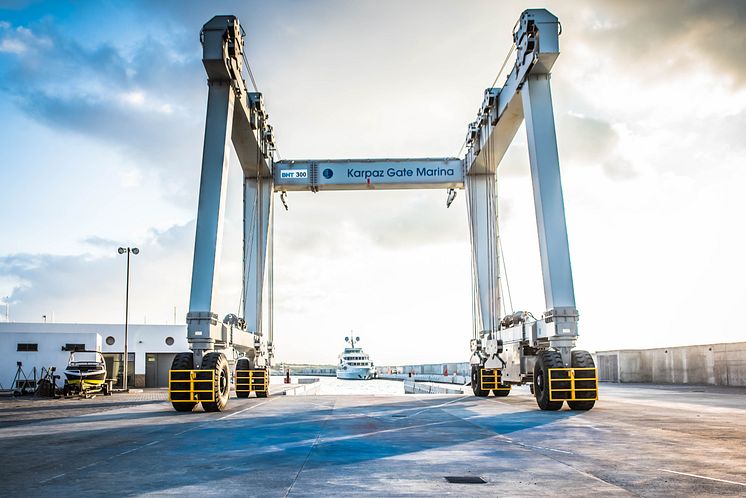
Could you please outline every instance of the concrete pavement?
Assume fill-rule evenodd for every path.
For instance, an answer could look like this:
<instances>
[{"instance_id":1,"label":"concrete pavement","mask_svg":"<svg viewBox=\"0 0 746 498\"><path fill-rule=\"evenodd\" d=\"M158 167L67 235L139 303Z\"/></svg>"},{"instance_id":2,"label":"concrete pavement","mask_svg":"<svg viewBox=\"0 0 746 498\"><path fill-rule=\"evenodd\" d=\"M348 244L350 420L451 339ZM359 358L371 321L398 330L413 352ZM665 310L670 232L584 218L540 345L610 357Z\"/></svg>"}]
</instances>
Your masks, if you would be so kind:
<instances>
[{"instance_id":1,"label":"concrete pavement","mask_svg":"<svg viewBox=\"0 0 746 498\"><path fill-rule=\"evenodd\" d=\"M175 413L158 392L81 401L0 402L0 496L202 495L267 496L539 496L638 495L643 496L746 495L746 390L700 387L668 387L601 385L601 400L591 412L540 412L527 390L517 389L507 398L476 398L469 396L272 396L266 399L232 399L227 413ZM450 484L445 476L481 477L485 484Z\"/></svg>"}]
</instances>

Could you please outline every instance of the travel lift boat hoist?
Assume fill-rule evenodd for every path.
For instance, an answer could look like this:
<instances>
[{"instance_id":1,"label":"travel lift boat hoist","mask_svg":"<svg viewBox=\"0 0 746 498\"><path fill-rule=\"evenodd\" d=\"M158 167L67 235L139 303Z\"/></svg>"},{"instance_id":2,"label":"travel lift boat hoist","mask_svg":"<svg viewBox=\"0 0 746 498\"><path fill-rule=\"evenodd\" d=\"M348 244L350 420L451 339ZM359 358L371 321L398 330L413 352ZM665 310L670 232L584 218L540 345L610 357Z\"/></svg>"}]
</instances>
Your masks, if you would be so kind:
<instances>
[{"instance_id":1,"label":"travel lift boat hoist","mask_svg":"<svg viewBox=\"0 0 746 498\"><path fill-rule=\"evenodd\" d=\"M472 256L474 336L471 342L471 384L475 396L508 396L511 386L529 383L541 410L559 410L566 400L572 410L589 410L597 398L597 375L592 357L585 351L574 350L578 329L550 87L551 69L559 54L560 25L556 17L543 8L523 11L513 33L516 61L502 88L487 88L476 120L468 126L465 158L326 160L273 160L275 145L261 93L250 93L242 76L245 37L236 16L216 16L203 26L201 38L209 89L187 334L191 352L177 354L170 371L169 398L177 411L190 411L200 402L206 411L221 411L228 403L231 381L229 355L236 360L235 380L237 396L266 396L272 353L272 271L273 194L280 191L283 204L288 191L419 189L450 189L446 205L450 206L457 189L466 189ZM547 311L537 320L530 313L516 312L499 319L501 305L497 227L496 171L497 167L525 118L545 297ZM213 310L218 281L230 140L244 172L244 254L242 318L229 314L221 323ZM263 297L266 278L269 291L267 339L263 334Z\"/></svg>"}]
</instances>

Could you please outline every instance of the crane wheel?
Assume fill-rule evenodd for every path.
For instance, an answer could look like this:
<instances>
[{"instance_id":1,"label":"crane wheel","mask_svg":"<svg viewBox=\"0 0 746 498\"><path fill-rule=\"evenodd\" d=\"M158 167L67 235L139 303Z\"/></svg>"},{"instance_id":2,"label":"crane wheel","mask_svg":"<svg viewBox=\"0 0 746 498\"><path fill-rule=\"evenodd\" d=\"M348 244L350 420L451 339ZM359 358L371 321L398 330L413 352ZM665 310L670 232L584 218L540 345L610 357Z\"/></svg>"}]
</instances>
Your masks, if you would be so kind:
<instances>
[{"instance_id":1,"label":"crane wheel","mask_svg":"<svg viewBox=\"0 0 746 498\"><path fill-rule=\"evenodd\" d=\"M264 392L256 392L256 397L259 398L266 398L268 394L266 391Z\"/></svg>"},{"instance_id":2,"label":"crane wheel","mask_svg":"<svg viewBox=\"0 0 746 498\"><path fill-rule=\"evenodd\" d=\"M496 397L506 397L509 395L510 391L509 389L494 389L493 392ZM509 386L504 384L499 384L501 388L505 388Z\"/></svg>"},{"instance_id":3,"label":"crane wheel","mask_svg":"<svg viewBox=\"0 0 746 498\"><path fill-rule=\"evenodd\" d=\"M571 352L572 368L595 368L595 364L591 355L587 351L577 350ZM581 401L567 401L568 406L573 410L586 411L592 409L595 403L595 400Z\"/></svg>"},{"instance_id":4,"label":"crane wheel","mask_svg":"<svg viewBox=\"0 0 746 498\"><path fill-rule=\"evenodd\" d=\"M250 362L248 358L239 358L236 363L235 370L247 370L251 368ZM247 391L238 391L237 389L236 394L238 398L248 398L251 392Z\"/></svg>"},{"instance_id":5,"label":"crane wheel","mask_svg":"<svg viewBox=\"0 0 746 498\"><path fill-rule=\"evenodd\" d=\"M202 401L202 407L207 412L221 412L227 405L230 393L230 373L228 361L224 354L219 352L210 352L204 356L202 361L201 370L213 370L214 374L213 391L213 397L214 401Z\"/></svg>"},{"instance_id":6,"label":"crane wheel","mask_svg":"<svg viewBox=\"0 0 746 498\"><path fill-rule=\"evenodd\" d=\"M536 358L533 375L533 387L538 406L541 410L556 411L562 408L563 401L550 401L549 379L549 368L563 368L564 366L560 353L555 351L546 350L539 352Z\"/></svg>"},{"instance_id":7,"label":"crane wheel","mask_svg":"<svg viewBox=\"0 0 746 498\"><path fill-rule=\"evenodd\" d=\"M471 370L471 384L474 395L480 397L485 397L489 395L490 390L486 389L482 389L479 376L480 369L481 371L481 366L477 365L472 365Z\"/></svg>"},{"instance_id":8,"label":"crane wheel","mask_svg":"<svg viewBox=\"0 0 746 498\"><path fill-rule=\"evenodd\" d=\"M172 363L171 370L190 370L194 369L193 352L187 352L185 353L177 353ZM182 402L172 402L172 405L175 410L181 412L191 412L198 403Z\"/></svg>"}]
</instances>

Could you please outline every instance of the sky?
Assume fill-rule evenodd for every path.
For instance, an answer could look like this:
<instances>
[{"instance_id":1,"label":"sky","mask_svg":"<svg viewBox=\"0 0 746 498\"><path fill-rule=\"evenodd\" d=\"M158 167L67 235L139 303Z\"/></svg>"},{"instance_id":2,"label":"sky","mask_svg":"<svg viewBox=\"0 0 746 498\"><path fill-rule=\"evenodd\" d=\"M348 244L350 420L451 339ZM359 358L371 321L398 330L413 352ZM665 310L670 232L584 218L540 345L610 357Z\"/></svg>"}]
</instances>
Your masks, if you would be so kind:
<instances>
[{"instance_id":1,"label":"sky","mask_svg":"<svg viewBox=\"0 0 746 498\"><path fill-rule=\"evenodd\" d=\"M526 4L519 1L214 1L48 1L0 0L0 294L12 321L123 322L125 261L115 250L120 246L138 246L142 252L132 260L130 320L135 323L184 323L188 300L207 90L199 40L200 27L215 14L236 14L247 32L246 52L269 113L282 159L455 156L491 82L510 47L512 29ZM743 215L746 211L746 29L746 3L738 1L563 0L543 3L562 22L561 54L552 71L552 90L580 331L579 347L590 350L657 347L746 340L746 332L733 320L746 301ZM467 361L471 326L470 252L464 193L446 210L446 191L289 193L289 210L277 209L275 220L275 344L279 362L334 363L351 329L377 364ZM521 127L498 171L500 228L513 309L545 312L525 132ZM241 174L236 157L232 158L217 314L238 311L241 267Z\"/></svg>"}]
</instances>

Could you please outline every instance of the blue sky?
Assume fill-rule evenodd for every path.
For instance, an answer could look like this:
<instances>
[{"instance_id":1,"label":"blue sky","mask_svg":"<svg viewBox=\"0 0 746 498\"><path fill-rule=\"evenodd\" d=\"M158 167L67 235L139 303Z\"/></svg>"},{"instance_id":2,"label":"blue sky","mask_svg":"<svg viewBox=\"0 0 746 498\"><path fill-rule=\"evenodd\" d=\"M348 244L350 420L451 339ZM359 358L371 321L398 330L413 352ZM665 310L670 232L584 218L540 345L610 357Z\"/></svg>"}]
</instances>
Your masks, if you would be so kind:
<instances>
[{"instance_id":1,"label":"blue sky","mask_svg":"<svg viewBox=\"0 0 746 498\"><path fill-rule=\"evenodd\" d=\"M206 98L205 74L200 61L199 29L214 14L235 13L247 31L247 50L284 158L455 156L466 130L509 47L511 30L524 6L522 2L308 2L5 2L0 5L0 294L9 297L12 321L39 321L43 314L65 322L122 321L123 261L115 254L118 245L139 245L143 251L134 262L132 320L155 323L181 322L186 311ZM741 2L607 1L546 2L563 23L562 50L552 81L577 299L581 314L581 345L591 350L745 340L730 323L745 299L742 232L746 115L746 10ZM463 193L449 211L444 208L445 192L413 192L292 194L289 211L277 212L277 343L280 360L333 362L345 333L354 328L377 362L465 360L471 328L468 233ZM539 314L543 305L524 131L520 130L500 171L501 226L514 304ZM236 311L240 286L240 173L232 168L219 315Z\"/></svg>"}]
</instances>

